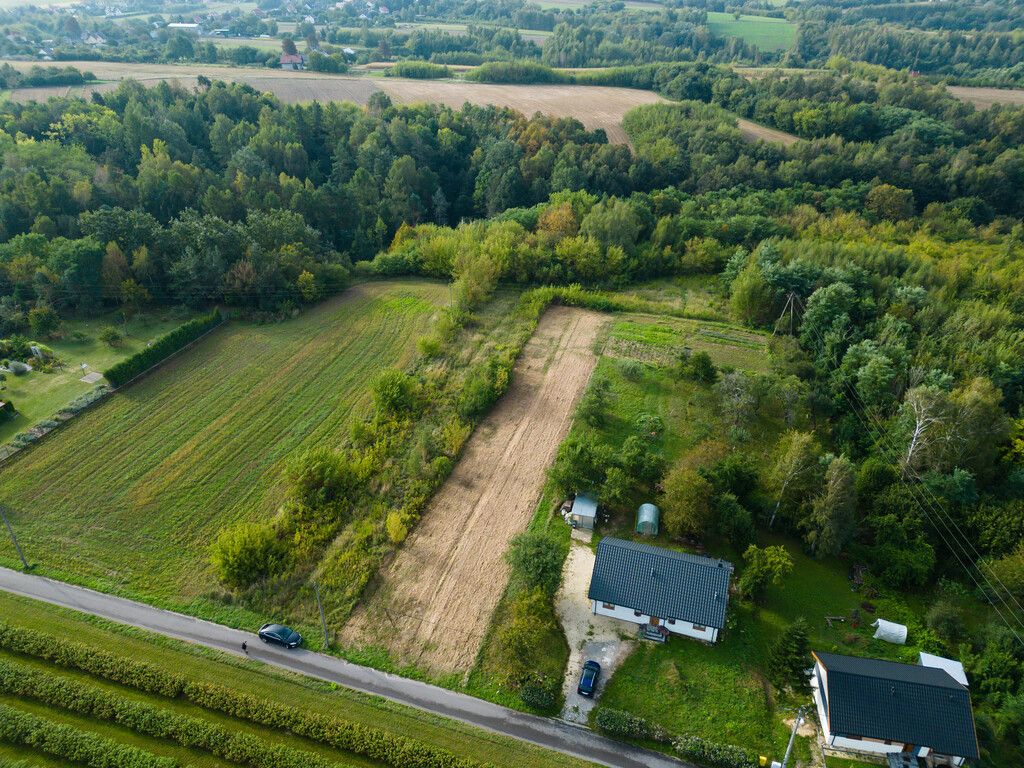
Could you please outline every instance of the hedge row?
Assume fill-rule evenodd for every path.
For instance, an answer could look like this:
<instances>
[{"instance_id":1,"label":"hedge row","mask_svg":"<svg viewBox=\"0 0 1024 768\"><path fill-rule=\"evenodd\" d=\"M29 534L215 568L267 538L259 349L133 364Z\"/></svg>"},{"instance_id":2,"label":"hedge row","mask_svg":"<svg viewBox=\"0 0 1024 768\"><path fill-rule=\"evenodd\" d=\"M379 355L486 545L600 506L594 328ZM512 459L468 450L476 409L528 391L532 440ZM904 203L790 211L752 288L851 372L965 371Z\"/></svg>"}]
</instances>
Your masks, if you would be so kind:
<instances>
[{"instance_id":1,"label":"hedge row","mask_svg":"<svg viewBox=\"0 0 1024 768\"><path fill-rule=\"evenodd\" d=\"M683 736L673 737L663 728L631 713L611 708L599 708L594 717L595 726L601 731L613 737L650 741L671 745L677 754L709 768L758 768L760 758L755 753L737 746L719 744L694 736Z\"/></svg>"},{"instance_id":2,"label":"hedge row","mask_svg":"<svg viewBox=\"0 0 1024 768\"><path fill-rule=\"evenodd\" d=\"M164 671L145 662L139 662L33 630L13 627L0 622L0 647L48 661L63 667L75 669L140 690L172 698L184 697L199 706L267 727L280 729L400 768L480 768L475 761L459 758L450 752L384 730L273 703L214 684L192 682L184 676Z\"/></svg>"},{"instance_id":3,"label":"hedge row","mask_svg":"<svg viewBox=\"0 0 1024 768\"><path fill-rule=\"evenodd\" d=\"M710 768L759 768L759 757L751 751L736 746L719 744L694 736L682 736L672 740L673 747L680 756L693 760Z\"/></svg>"},{"instance_id":4,"label":"hedge row","mask_svg":"<svg viewBox=\"0 0 1024 768\"><path fill-rule=\"evenodd\" d=\"M594 725L601 731L614 737L669 743L672 739L662 727L650 723L643 718L622 710L601 707L597 712L594 718Z\"/></svg>"},{"instance_id":5,"label":"hedge row","mask_svg":"<svg viewBox=\"0 0 1024 768\"><path fill-rule=\"evenodd\" d=\"M159 338L149 346L111 367L104 374L108 381L116 387L120 386L139 375L181 349L221 323L223 318L219 310L215 309L209 313L190 320Z\"/></svg>"},{"instance_id":6,"label":"hedge row","mask_svg":"<svg viewBox=\"0 0 1024 768\"><path fill-rule=\"evenodd\" d=\"M312 753L281 745L270 745L252 734L237 733L203 719L180 714L151 704L127 700L117 693L104 690L79 682L0 661L0 691L101 720L113 722L143 735L174 741L187 748L197 748L231 762L258 768L335 768L341 764Z\"/></svg>"},{"instance_id":7,"label":"hedge row","mask_svg":"<svg viewBox=\"0 0 1024 768\"><path fill-rule=\"evenodd\" d=\"M61 724L52 722L0 703L0 741L36 749L64 760L93 768L177 768L179 764L175 759L158 757L148 752Z\"/></svg>"}]
</instances>

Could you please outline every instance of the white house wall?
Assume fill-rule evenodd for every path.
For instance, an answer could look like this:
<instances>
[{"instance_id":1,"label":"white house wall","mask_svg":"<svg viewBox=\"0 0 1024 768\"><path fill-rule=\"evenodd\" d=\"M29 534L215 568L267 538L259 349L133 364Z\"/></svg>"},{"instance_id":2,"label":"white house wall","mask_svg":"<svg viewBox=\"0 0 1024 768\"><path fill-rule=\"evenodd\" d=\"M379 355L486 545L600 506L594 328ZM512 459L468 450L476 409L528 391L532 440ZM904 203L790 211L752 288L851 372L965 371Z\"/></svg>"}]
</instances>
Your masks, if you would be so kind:
<instances>
[{"instance_id":1,"label":"white house wall","mask_svg":"<svg viewBox=\"0 0 1024 768\"><path fill-rule=\"evenodd\" d=\"M718 629L711 627L697 628L693 623L677 619L671 624L667 617L661 617L660 625L665 627L670 633L677 634L710 643L717 642ZM621 606L606 608L604 604L595 600L592 603L593 612L598 615L606 616L634 624L649 624L651 617L645 614L636 615L634 609Z\"/></svg>"}]
</instances>

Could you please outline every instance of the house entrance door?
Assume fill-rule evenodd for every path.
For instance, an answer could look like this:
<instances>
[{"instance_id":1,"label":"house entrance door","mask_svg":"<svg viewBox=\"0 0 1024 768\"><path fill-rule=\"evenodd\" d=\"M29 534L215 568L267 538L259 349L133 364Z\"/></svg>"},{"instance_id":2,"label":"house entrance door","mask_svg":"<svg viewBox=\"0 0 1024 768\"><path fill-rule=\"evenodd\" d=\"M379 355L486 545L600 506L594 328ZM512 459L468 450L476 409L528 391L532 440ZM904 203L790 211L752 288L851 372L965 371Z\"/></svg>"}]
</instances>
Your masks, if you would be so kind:
<instances>
[{"instance_id":1,"label":"house entrance door","mask_svg":"<svg viewBox=\"0 0 1024 768\"><path fill-rule=\"evenodd\" d=\"M662 620L658 617L651 616L650 621L650 625L654 627L656 627L660 625L661 621Z\"/></svg>"}]
</instances>

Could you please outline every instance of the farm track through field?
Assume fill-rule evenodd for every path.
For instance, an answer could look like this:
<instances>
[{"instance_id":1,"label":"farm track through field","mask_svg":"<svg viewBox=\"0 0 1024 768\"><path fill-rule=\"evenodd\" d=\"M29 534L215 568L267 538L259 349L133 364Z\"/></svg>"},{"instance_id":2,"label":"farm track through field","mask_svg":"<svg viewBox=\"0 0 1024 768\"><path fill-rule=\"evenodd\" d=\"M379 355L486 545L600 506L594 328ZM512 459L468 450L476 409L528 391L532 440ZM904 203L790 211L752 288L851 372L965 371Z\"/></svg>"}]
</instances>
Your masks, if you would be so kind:
<instances>
[{"instance_id":1,"label":"farm track through field","mask_svg":"<svg viewBox=\"0 0 1024 768\"><path fill-rule=\"evenodd\" d=\"M385 645L396 660L439 673L469 670L509 576L504 554L512 537L526 529L540 497L546 472L569 428L575 406L586 386L596 362L593 346L605 316L589 311L558 307L547 310L517 363L509 391L474 432L451 476L433 498L423 518L396 557L382 569L372 594L354 614L342 632L347 645Z\"/></svg>"},{"instance_id":2,"label":"farm track through field","mask_svg":"<svg viewBox=\"0 0 1024 768\"><path fill-rule=\"evenodd\" d=\"M369 407L369 382L384 366L404 366L411 358L417 336L426 330L448 288L436 283L395 281L358 286L305 312L296 320L261 326L233 321L136 384L89 411L0 471L0 496L11 510L24 547L42 567L92 582L127 584L131 591L179 602L202 594L213 586L208 563L208 545L222 525L241 519L265 519L273 514L283 499L282 477L286 461L305 447L340 444L346 437L349 424ZM4 541L0 556L11 557Z\"/></svg>"}]
</instances>

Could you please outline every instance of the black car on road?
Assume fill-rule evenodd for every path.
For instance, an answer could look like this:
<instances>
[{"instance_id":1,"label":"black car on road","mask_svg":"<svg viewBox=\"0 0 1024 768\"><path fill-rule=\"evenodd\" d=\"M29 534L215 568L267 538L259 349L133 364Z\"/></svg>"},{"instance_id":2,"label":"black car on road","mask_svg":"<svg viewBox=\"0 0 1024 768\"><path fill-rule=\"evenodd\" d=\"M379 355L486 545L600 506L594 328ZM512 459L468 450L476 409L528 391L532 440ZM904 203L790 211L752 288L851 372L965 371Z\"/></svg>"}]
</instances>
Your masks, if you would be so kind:
<instances>
[{"instance_id":1,"label":"black car on road","mask_svg":"<svg viewBox=\"0 0 1024 768\"><path fill-rule=\"evenodd\" d=\"M290 649L295 648L301 644L302 640L301 635L290 628L279 624L269 623L262 626L258 631L258 635L261 640L266 643L273 643Z\"/></svg>"},{"instance_id":2,"label":"black car on road","mask_svg":"<svg viewBox=\"0 0 1024 768\"><path fill-rule=\"evenodd\" d=\"M594 696L601 671L601 667L597 661L589 660L584 663L578 689L578 694L583 696L592 697Z\"/></svg>"}]
</instances>

